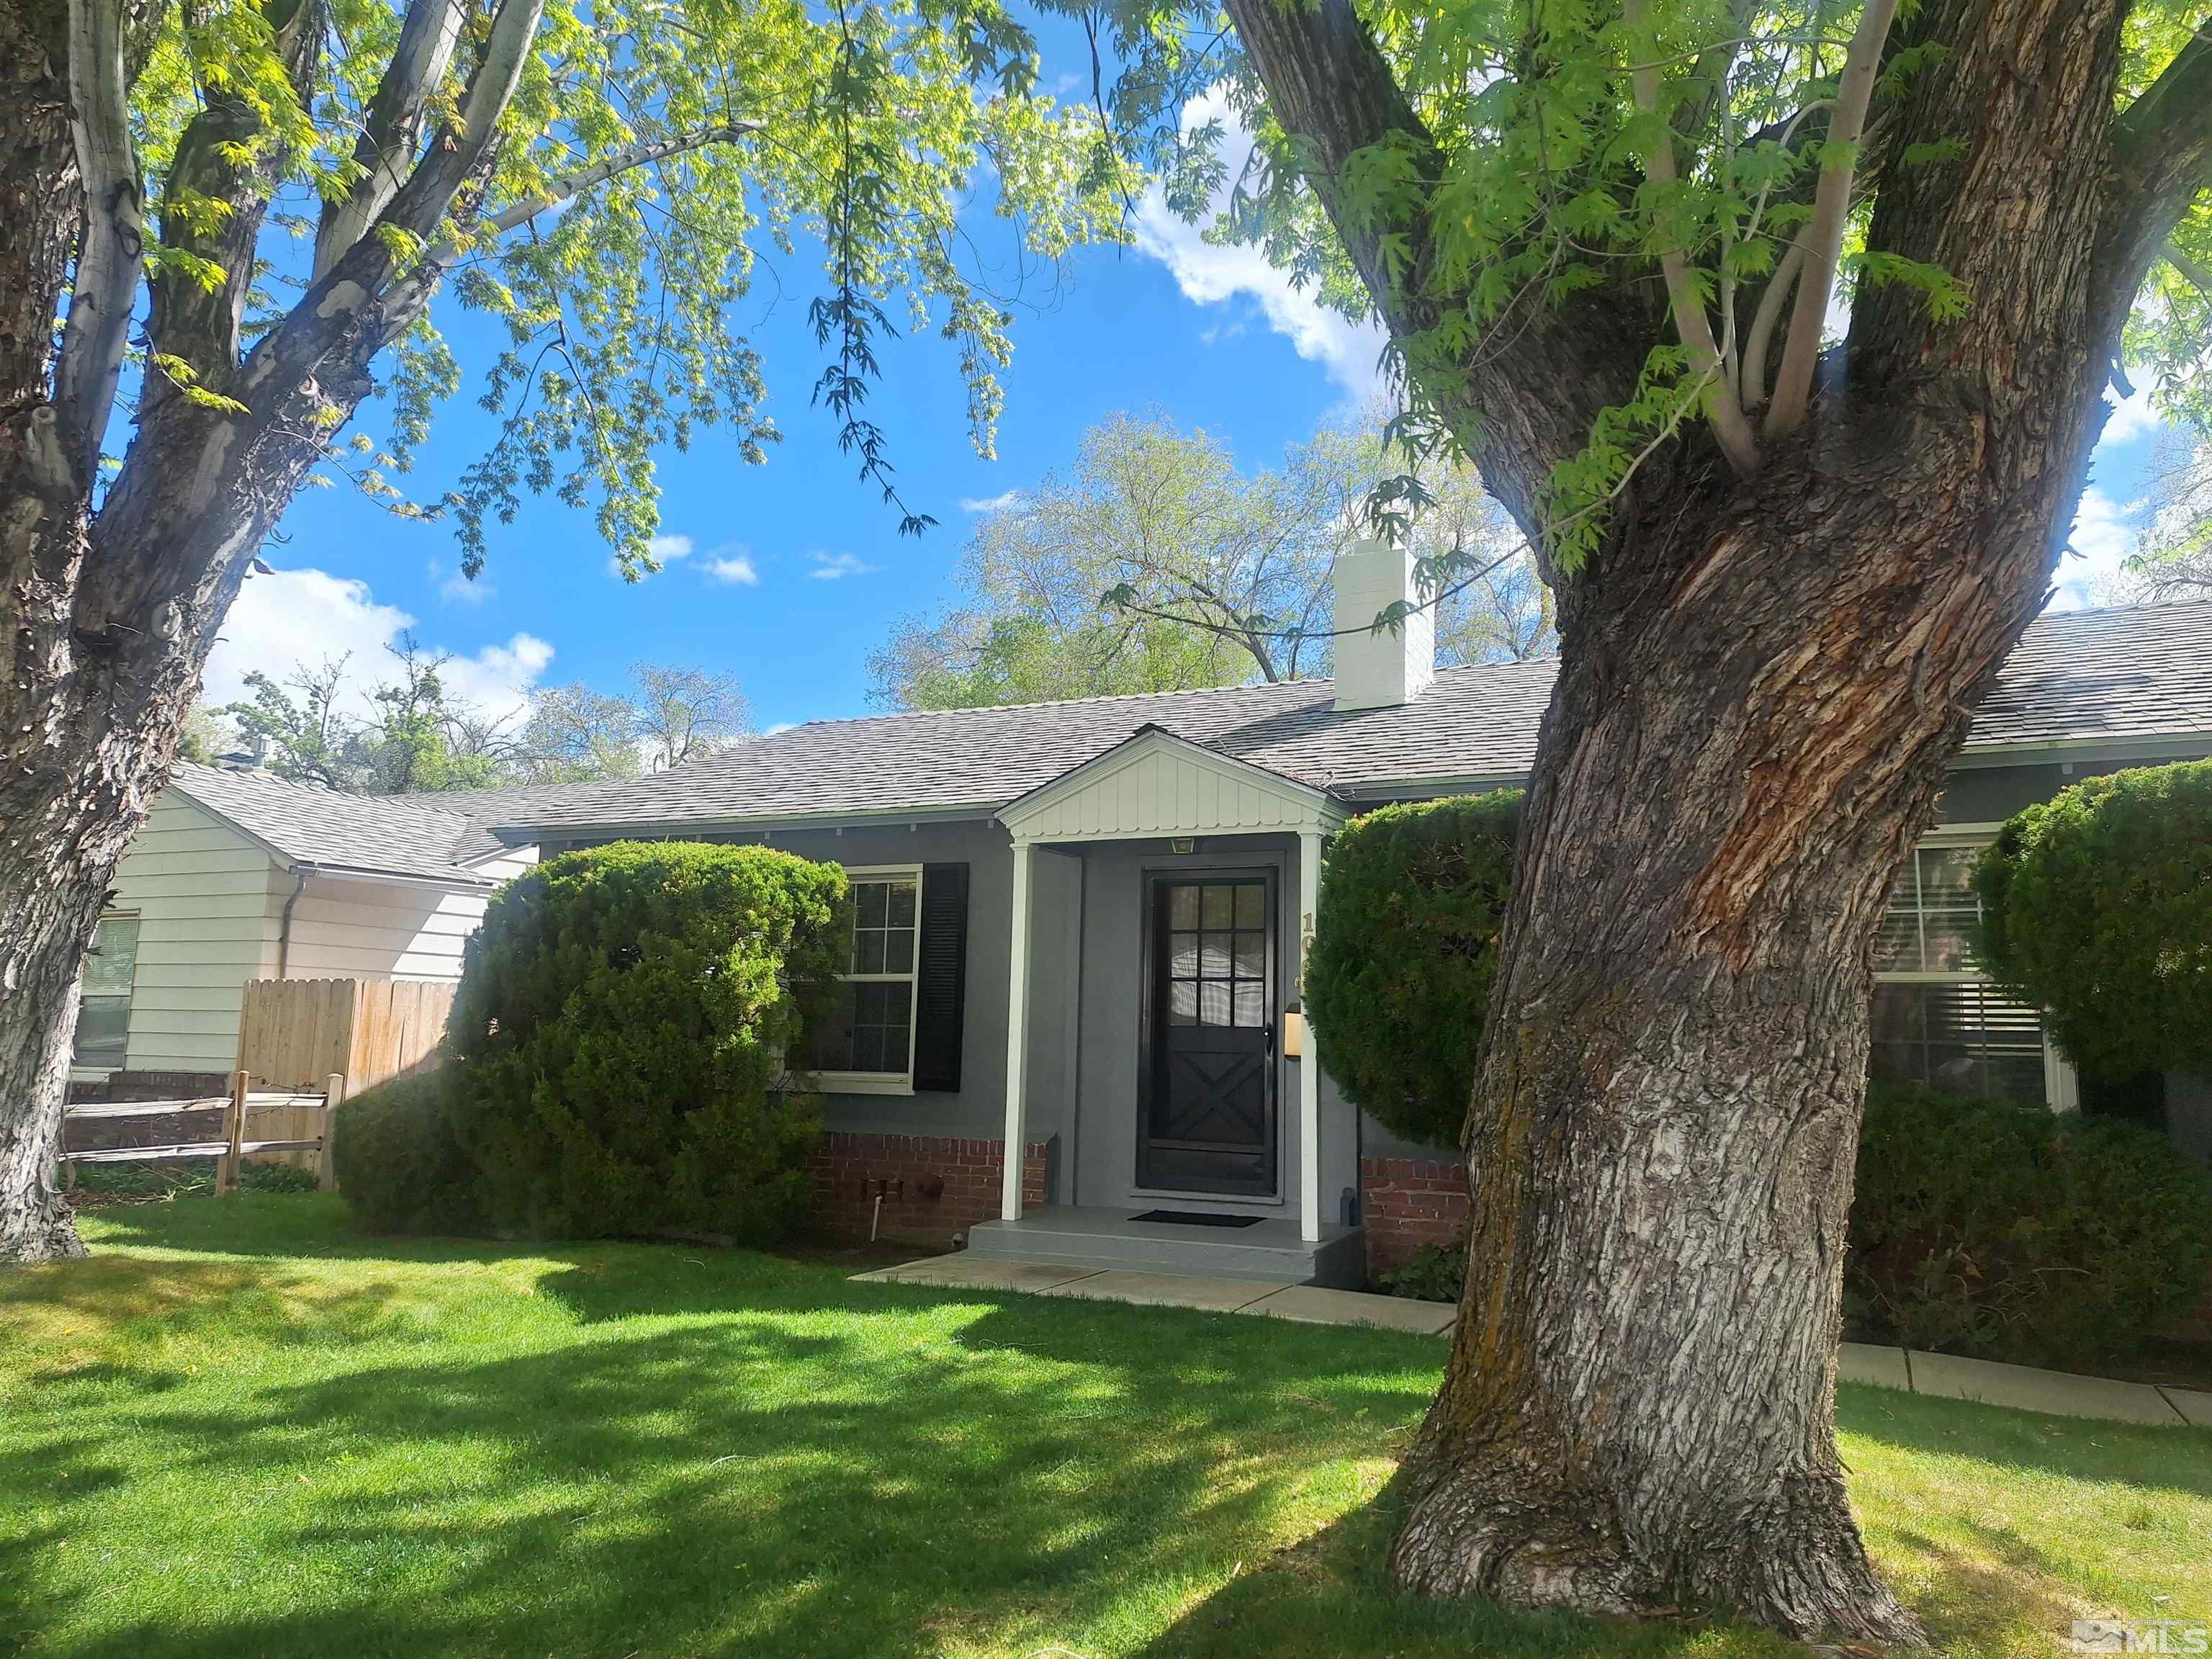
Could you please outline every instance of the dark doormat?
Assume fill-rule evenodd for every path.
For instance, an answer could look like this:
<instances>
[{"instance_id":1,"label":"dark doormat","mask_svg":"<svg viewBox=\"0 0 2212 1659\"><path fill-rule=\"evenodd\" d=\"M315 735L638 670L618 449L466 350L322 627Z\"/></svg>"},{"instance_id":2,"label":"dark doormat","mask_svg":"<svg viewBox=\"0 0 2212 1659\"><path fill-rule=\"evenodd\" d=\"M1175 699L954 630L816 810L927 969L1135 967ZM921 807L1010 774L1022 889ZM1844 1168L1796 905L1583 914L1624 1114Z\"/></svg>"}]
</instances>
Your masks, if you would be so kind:
<instances>
[{"instance_id":1,"label":"dark doormat","mask_svg":"<svg viewBox=\"0 0 2212 1659\"><path fill-rule=\"evenodd\" d=\"M1240 1228L1258 1224L1264 1218L1254 1216L1154 1209L1138 1213L1130 1218L1134 1221L1215 1227Z\"/></svg>"}]
</instances>

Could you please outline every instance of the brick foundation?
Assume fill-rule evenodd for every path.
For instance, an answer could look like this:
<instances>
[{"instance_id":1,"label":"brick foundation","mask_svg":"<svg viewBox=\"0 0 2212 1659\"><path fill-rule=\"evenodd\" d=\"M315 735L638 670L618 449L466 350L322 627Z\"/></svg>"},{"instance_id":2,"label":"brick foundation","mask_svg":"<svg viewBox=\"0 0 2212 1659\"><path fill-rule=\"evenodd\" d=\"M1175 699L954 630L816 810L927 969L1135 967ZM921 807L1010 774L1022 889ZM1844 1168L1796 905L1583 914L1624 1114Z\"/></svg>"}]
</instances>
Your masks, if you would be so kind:
<instances>
[{"instance_id":1,"label":"brick foundation","mask_svg":"<svg viewBox=\"0 0 2212 1659\"><path fill-rule=\"evenodd\" d=\"M70 1103L100 1103L137 1102L216 1096L228 1097L232 1088L232 1076L226 1073L118 1070L99 1080L70 1080L65 1097Z\"/></svg>"},{"instance_id":2,"label":"brick foundation","mask_svg":"<svg viewBox=\"0 0 2212 1659\"><path fill-rule=\"evenodd\" d=\"M878 1182L893 1184L882 1206L878 1238L950 1249L955 1236L979 1222L998 1218L1000 1209L1005 1143L1001 1140L832 1132L823 1134L810 1159L813 1184L805 1224L809 1231L823 1237L857 1241L867 1238ZM1042 1206L1046 1201L1048 1152L1046 1143L1030 1143L1024 1151L1022 1185L1024 1206Z\"/></svg>"},{"instance_id":3,"label":"brick foundation","mask_svg":"<svg viewBox=\"0 0 2212 1659\"><path fill-rule=\"evenodd\" d=\"M1463 1237L1468 1223L1468 1199L1465 1175L1457 1164L1401 1158L1368 1158L1361 1160L1362 1217L1370 1277L1401 1267L1420 1247L1449 1243Z\"/></svg>"}]
</instances>

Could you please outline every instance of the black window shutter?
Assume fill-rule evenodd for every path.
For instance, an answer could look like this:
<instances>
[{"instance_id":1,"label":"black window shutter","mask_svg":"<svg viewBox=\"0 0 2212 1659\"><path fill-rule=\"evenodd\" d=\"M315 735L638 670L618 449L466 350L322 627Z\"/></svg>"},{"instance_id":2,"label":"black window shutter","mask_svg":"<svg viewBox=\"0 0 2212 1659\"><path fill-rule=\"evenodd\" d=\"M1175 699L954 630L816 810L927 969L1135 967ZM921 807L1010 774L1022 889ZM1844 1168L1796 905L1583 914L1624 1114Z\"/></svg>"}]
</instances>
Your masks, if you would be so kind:
<instances>
[{"instance_id":1,"label":"black window shutter","mask_svg":"<svg viewBox=\"0 0 2212 1659\"><path fill-rule=\"evenodd\" d=\"M961 1085L967 920L969 866L963 862L925 866L921 901L914 1083L916 1091L957 1091Z\"/></svg>"}]
</instances>

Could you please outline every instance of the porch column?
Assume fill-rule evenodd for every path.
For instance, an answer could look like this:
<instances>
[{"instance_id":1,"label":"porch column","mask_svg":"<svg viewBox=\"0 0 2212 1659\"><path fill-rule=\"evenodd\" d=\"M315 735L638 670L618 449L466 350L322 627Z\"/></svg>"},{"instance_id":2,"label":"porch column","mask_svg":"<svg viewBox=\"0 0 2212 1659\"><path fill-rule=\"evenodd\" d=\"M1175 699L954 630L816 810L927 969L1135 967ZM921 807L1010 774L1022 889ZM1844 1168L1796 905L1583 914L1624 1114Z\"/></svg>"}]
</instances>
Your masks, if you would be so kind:
<instances>
[{"instance_id":1,"label":"porch column","mask_svg":"<svg viewBox=\"0 0 2212 1659\"><path fill-rule=\"evenodd\" d=\"M1024 1133L1024 1099L1033 844L1018 836L1012 842L1013 867L1008 1008L1005 1140L1001 1213L1004 1220L1018 1220L1022 1217Z\"/></svg>"},{"instance_id":2,"label":"porch column","mask_svg":"<svg viewBox=\"0 0 2212 1659\"><path fill-rule=\"evenodd\" d=\"M1299 1069L1300 1237L1304 1242L1317 1242L1321 1237L1319 1097L1320 1068L1307 998L1306 960L1318 913L1322 842L1319 830L1304 830L1299 836L1299 933L1297 958L1303 1030Z\"/></svg>"}]
</instances>

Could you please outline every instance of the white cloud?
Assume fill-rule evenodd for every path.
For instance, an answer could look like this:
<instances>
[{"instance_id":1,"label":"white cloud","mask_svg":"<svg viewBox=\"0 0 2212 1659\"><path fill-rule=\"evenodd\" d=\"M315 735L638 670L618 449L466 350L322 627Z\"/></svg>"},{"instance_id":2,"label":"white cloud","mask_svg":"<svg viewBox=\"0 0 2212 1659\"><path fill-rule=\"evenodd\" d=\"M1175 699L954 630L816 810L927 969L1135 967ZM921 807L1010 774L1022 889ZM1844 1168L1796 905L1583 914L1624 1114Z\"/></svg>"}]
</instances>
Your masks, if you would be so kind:
<instances>
[{"instance_id":1,"label":"white cloud","mask_svg":"<svg viewBox=\"0 0 2212 1659\"><path fill-rule=\"evenodd\" d=\"M656 561L665 563L680 561L690 556L694 550L693 538L687 535L660 535L650 538L647 544L648 551Z\"/></svg>"},{"instance_id":2,"label":"white cloud","mask_svg":"<svg viewBox=\"0 0 2212 1659\"><path fill-rule=\"evenodd\" d=\"M438 583L438 596L443 604L478 606L496 593L496 586L481 576L472 579L458 568L447 573L441 561L434 558L428 562L428 572L430 580Z\"/></svg>"},{"instance_id":3,"label":"white cloud","mask_svg":"<svg viewBox=\"0 0 2212 1659\"><path fill-rule=\"evenodd\" d=\"M798 722L783 721L772 724L763 731L763 736L771 737L794 729Z\"/></svg>"},{"instance_id":4,"label":"white cloud","mask_svg":"<svg viewBox=\"0 0 2212 1659\"><path fill-rule=\"evenodd\" d=\"M2068 550L2062 555L2054 579L2057 590L2049 607L2053 610L2074 610L2113 602L2121 564L2134 550L2148 504L2142 501L2121 503L2099 488L2085 489L2069 534Z\"/></svg>"},{"instance_id":5,"label":"white cloud","mask_svg":"<svg viewBox=\"0 0 2212 1659\"><path fill-rule=\"evenodd\" d=\"M987 497L962 497L957 503L964 514L982 514L1006 510L1023 500L1023 492L1017 489L1011 489L996 495Z\"/></svg>"},{"instance_id":6,"label":"white cloud","mask_svg":"<svg viewBox=\"0 0 2212 1659\"><path fill-rule=\"evenodd\" d=\"M758 586L760 577L752 560L744 553L740 551L711 557L701 567L708 580L724 585Z\"/></svg>"},{"instance_id":7,"label":"white cloud","mask_svg":"<svg viewBox=\"0 0 2212 1659\"><path fill-rule=\"evenodd\" d=\"M879 569L879 566L867 563L851 553L842 552L833 555L818 552L812 555L816 567L807 574L814 580L833 580L871 574Z\"/></svg>"},{"instance_id":8,"label":"white cloud","mask_svg":"<svg viewBox=\"0 0 2212 1659\"><path fill-rule=\"evenodd\" d=\"M1365 408L1385 388L1380 362L1387 335L1372 318L1358 323L1320 305L1310 287L1301 290L1255 246L1216 246L1205 240L1201 224L1187 223L1170 211L1157 185L1139 204L1134 226L1137 247L1169 267L1184 296L1200 305L1221 305L1243 295L1258 302L1273 331L1287 337L1301 357L1322 364L1353 406ZM1221 150L1231 179L1238 176L1252 143L1218 89L1211 90L1186 104L1181 118L1186 131L1218 118L1225 130ZM1214 206L1225 204L1225 190Z\"/></svg>"},{"instance_id":9,"label":"white cloud","mask_svg":"<svg viewBox=\"0 0 2212 1659\"><path fill-rule=\"evenodd\" d=\"M251 577L227 617L204 676L203 697L212 707L246 698L246 675L258 670L283 683L302 663L312 669L342 656L347 659L342 704L349 714L363 713L368 689L387 678L394 664L387 650L416 620L399 607L377 602L366 583L310 568ZM520 631L503 644L485 645L472 655L455 655L443 673L452 694L497 715L520 713L555 654L549 642ZM425 640L424 648L435 652L436 642Z\"/></svg>"},{"instance_id":10,"label":"white cloud","mask_svg":"<svg viewBox=\"0 0 2212 1659\"><path fill-rule=\"evenodd\" d=\"M2147 384L2125 398L2116 396L2116 388L2107 386L2104 397L2112 410L2101 435L2099 448L2124 445L2166 428L2165 421L2151 406L2150 390Z\"/></svg>"}]
</instances>

